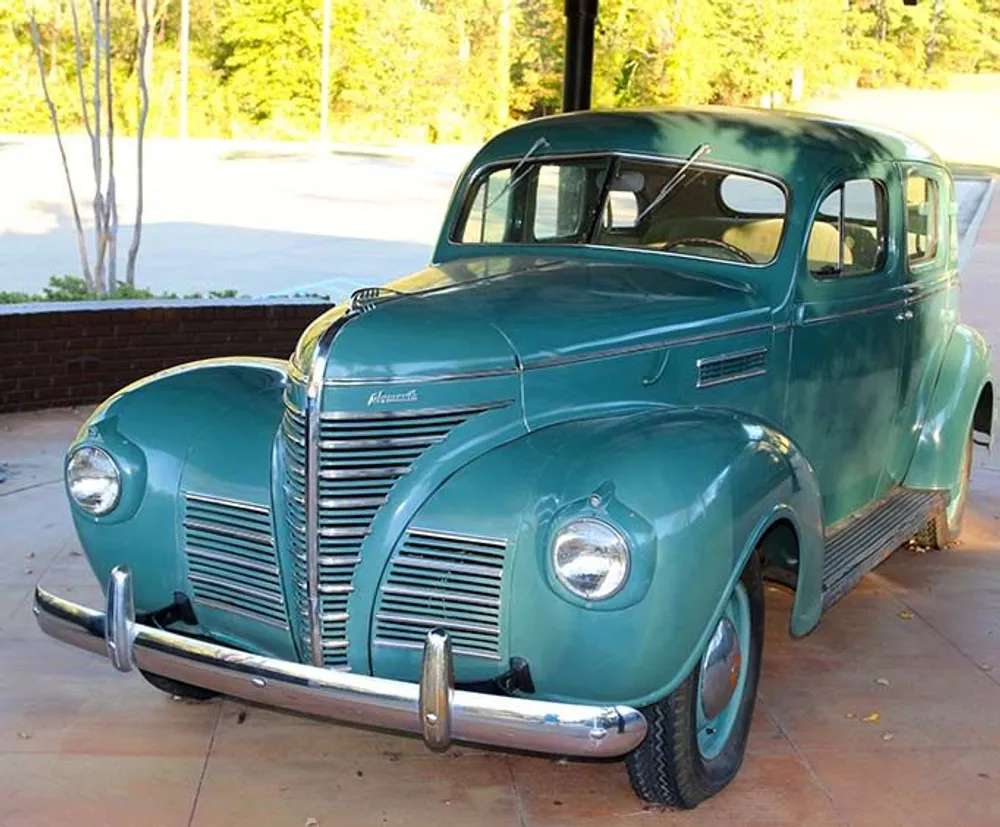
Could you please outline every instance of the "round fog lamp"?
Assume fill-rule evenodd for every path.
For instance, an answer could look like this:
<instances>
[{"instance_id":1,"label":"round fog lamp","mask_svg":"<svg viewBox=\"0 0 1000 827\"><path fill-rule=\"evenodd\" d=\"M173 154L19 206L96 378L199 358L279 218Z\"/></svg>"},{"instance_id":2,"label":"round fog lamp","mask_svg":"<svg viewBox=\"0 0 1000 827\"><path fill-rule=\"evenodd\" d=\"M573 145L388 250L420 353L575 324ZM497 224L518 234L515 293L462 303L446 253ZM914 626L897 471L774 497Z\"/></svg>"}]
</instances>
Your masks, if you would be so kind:
<instances>
[{"instance_id":1,"label":"round fog lamp","mask_svg":"<svg viewBox=\"0 0 1000 827\"><path fill-rule=\"evenodd\" d=\"M121 490L120 473L116 464L107 452L97 447L87 446L78 449L72 453L67 464L66 476L69 493L76 504L85 511L96 516L107 514L117 505Z\"/></svg>"},{"instance_id":2,"label":"round fog lamp","mask_svg":"<svg viewBox=\"0 0 1000 827\"><path fill-rule=\"evenodd\" d=\"M571 593L588 600L602 600L611 597L624 586L630 567L630 552L627 540L620 531L603 521L590 518L581 518L568 523L557 532L553 540L551 552L553 568L558 579Z\"/></svg>"}]
</instances>

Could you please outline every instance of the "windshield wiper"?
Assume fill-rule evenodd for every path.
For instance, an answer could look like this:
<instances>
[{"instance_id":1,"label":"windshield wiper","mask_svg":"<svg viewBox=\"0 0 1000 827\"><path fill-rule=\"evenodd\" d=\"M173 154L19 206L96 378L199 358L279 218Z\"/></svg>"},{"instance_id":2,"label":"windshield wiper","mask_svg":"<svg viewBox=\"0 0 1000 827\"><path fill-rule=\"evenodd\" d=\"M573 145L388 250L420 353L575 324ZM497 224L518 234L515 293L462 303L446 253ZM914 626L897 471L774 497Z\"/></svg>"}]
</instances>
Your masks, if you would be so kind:
<instances>
[{"instance_id":1,"label":"windshield wiper","mask_svg":"<svg viewBox=\"0 0 1000 827\"><path fill-rule=\"evenodd\" d=\"M495 196L490 201L484 208L483 212L485 213L502 197L513 187L517 185L530 171L530 168L525 170L519 177L517 174L520 169L535 152L544 147L551 146L545 137L540 137L533 144L513 168L507 182Z\"/></svg>"},{"instance_id":2,"label":"windshield wiper","mask_svg":"<svg viewBox=\"0 0 1000 827\"><path fill-rule=\"evenodd\" d=\"M704 143L695 149L685 162L664 186L653 200L638 216L635 223L639 224L647 214L664 202L682 181L688 169L701 157L711 151L711 145Z\"/></svg>"}]
</instances>

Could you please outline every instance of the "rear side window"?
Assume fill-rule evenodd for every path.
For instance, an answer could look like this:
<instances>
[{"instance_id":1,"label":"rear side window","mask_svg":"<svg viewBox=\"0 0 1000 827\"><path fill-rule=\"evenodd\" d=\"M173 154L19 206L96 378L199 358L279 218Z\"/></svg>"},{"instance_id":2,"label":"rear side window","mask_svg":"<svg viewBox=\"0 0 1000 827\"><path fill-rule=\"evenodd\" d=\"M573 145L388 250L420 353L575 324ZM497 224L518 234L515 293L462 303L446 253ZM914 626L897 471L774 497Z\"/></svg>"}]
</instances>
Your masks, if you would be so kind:
<instances>
[{"instance_id":1,"label":"rear side window","mask_svg":"<svg viewBox=\"0 0 1000 827\"><path fill-rule=\"evenodd\" d=\"M821 203L810 232L807 254L810 270L815 276L829 278L861 276L878 271L883 267L886 245L886 201L884 184L871 179L855 179L844 183L827 195Z\"/></svg>"},{"instance_id":2,"label":"rear side window","mask_svg":"<svg viewBox=\"0 0 1000 827\"><path fill-rule=\"evenodd\" d=\"M932 260L936 257L939 241L939 190L937 182L930 178L910 172L906 182L906 226L908 258L911 265Z\"/></svg>"}]
</instances>

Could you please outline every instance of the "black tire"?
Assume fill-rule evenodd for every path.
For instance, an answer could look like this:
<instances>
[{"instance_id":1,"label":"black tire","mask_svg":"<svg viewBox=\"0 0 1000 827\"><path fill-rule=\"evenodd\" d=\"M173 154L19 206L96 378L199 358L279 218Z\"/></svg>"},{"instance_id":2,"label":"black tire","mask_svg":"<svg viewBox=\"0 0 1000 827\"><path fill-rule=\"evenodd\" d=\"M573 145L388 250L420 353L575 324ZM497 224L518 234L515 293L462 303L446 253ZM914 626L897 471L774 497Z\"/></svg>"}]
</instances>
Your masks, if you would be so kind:
<instances>
[{"instance_id":1,"label":"black tire","mask_svg":"<svg viewBox=\"0 0 1000 827\"><path fill-rule=\"evenodd\" d=\"M759 555L754 553L742 574L741 581L746 589L750 605L751 631L746 685L731 732L720 753L713 758L706 760L698 746L696 721L700 663L671 695L642 710L648 722L648 736L639 747L625 758L629 779L636 794L647 802L689 810L719 792L734 778L742 762L750 729L761 665L764 635L764 594Z\"/></svg>"},{"instance_id":2,"label":"black tire","mask_svg":"<svg viewBox=\"0 0 1000 827\"><path fill-rule=\"evenodd\" d=\"M142 675L148 683L157 689L169 695L191 701L203 702L218 697L219 693L203 688L191 685L145 671L140 669Z\"/></svg>"},{"instance_id":3,"label":"black tire","mask_svg":"<svg viewBox=\"0 0 1000 827\"><path fill-rule=\"evenodd\" d=\"M959 484L959 490L953 506L940 510L934 514L913 538L915 543L922 547L934 550L944 549L956 543L961 533L967 504L972 468L973 444L973 433L971 429L968 435Z\"/></svg>"}]
</instances>

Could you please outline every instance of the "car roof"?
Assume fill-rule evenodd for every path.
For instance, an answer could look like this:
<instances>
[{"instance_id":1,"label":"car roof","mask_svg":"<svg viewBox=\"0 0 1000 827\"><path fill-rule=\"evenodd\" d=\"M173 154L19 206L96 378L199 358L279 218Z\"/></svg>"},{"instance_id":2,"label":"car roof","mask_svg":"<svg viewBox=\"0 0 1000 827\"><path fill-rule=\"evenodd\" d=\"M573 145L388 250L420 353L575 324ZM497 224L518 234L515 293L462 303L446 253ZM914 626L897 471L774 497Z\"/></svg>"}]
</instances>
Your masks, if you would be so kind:
<instances>
[{"instance_id":1,"label":"car roof","mask_svg":"<svg viewBox=\"0 0 1000 827\"><path fill-rule=\"evenodd\" d=\"M711 152L702 161L755 169L784 179L790 183L804 179L815 180L835 168L851 169L873 163L897 161L926 161L941 164L935 152L919 142L896 131L813 115L761 109L708 106L697 108L670 108L654 110L589 111L552 116L530 121L498 134L481 149L473 163L473 169L495 161L521 157L542 137L549 143L532 153L539 156L600 151L686 158L703 142L711 145Z\"/></svg>"}]
</instances>

